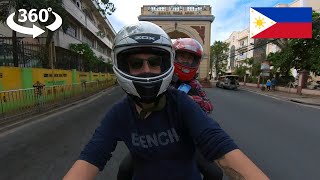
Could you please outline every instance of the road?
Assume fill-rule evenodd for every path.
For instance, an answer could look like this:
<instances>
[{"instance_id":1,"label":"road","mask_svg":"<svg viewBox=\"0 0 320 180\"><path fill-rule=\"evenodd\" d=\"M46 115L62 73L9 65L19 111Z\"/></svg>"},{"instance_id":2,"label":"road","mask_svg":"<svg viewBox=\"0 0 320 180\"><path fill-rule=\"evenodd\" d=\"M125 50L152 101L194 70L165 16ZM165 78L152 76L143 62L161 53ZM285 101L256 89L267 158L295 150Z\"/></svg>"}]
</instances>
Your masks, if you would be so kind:
<instances>
[{"instance_id":1,"label":"road","mask_svg":"<svg viewBox=\"0 0 320 180\"><path fill-rule=\"evenodd\" d=\"M295 180L306 179L311 180L320 178L318 174L319 168L318 162L320 159L316 153L320 152L320 133L319 129L320 125L319 116L320 110L315 108L302 106L291 102L282 101L241 90L235 91L214 88L206 90L209 97L213 102L214 106L213 116L220 124L235 140L240 147L271 179L280 180L286 179ZM105 92L98 98L82 106L77 106L72 109L65 109L55 116L51 115L14 130L12 132L0 135L0 179L13 180L31 179L35 180L52 179L61 179L76 159L106 111L110 108L115 101L121 98L124 94L120 88L116 87ZM118 166L121 160L128 150L123 143L119 143L111 159L97 179L100 180L104 179L115 180Z\"/></svg>"}]
</instances>

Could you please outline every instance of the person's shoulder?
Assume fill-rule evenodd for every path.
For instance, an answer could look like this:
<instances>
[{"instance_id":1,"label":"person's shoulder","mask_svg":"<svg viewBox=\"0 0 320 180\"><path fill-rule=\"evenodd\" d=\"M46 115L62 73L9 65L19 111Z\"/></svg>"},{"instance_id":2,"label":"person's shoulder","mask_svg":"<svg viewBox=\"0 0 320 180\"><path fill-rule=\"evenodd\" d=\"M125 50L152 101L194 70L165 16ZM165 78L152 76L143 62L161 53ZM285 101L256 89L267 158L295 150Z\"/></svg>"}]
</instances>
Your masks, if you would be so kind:
<instances>
[{"instance_id":1,"label":"person's shoulder","mask_svg":"<svg viewBox=\"0 0 320 180\"><path fill-rule=\"evenodd\" d=\"M188 96L185 92L175 89L170 89L170 90L168 89L166 93L166 95L168 99L168 100L172 102L172 101L176 104L185 104L185 102L189 103L189 101L192 101L190 97L188 97Z\"/></svg>"},{"instance_id":2,"label":"person's shoulder","mask_svg":"<svg viewBox=\"0 0 320 180\"><path fill-rule=\"evenodd\" d=\"M175 89L167 89L166 94L168 96L170 96L170 98L176 98L180 96L186 95L186 93L182 91Z\"/></svg>"},{"instance_id":3,"label":"person's shoulder","mask_svg":"<svg viewBox=\"0 0 320 180\"><path fill-rule=\"evenodd\" d=\"M116 102L115 102L109 111L109 113L119 112L119 111L123 112L124 110L124 112L128 111L125 109L130 107L129 102L130 104L128 97L126 96L124 97L121 99L120 99Z\"/></svg>"}]
</instances>

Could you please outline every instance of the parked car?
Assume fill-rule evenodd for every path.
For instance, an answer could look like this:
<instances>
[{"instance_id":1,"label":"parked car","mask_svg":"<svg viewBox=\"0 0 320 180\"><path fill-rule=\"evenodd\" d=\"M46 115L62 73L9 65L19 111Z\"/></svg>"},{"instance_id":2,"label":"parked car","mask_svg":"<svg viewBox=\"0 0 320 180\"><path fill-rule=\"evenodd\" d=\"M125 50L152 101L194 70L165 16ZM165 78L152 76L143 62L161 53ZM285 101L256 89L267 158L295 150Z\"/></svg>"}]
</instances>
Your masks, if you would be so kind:
<instances>
[{"instance_id":1,"label":"parked car","mask_svg":"<svg viewBox=\"0 0 320 180\"><path fill-rule=\"evenodd\" d=\"M218 79L217 84L216 82L216 87L218 87L226 89L231 89L236 90L239 86L239 81L238 83L239 76L237 75L226 75L224 76L220 76Z\"/></svg>"}]
</instances>

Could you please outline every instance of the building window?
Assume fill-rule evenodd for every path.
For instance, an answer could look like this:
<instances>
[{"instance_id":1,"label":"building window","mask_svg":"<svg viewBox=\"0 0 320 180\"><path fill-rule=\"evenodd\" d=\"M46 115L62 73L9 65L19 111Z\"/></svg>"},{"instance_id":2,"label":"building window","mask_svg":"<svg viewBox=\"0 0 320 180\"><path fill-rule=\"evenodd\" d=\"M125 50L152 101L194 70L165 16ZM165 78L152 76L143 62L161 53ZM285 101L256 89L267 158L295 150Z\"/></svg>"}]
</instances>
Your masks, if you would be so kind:
<instances>
[{"instance_id":1,"label":"building window","mask_svg":"<svg viewBox=\"0 0 320 180\"><path fill-rule=\"evenodd\" d=\"M97 43L97 50L102 53L105 54L105 48L102 47L104 46L100 43Z\"/></svg>"},{"instance_id":2,"label":"building window","mask_svg":"<svg viewBox=\"0 0 320 180\"><path fill-rule=\"evenodd\" d=\"M245 45L244 41L241 41L240 43L240 47L243 47Z\"/></svg>"},{"instance_id":3,"label":"building window","mask_svg":"<svg viewBox=\"0 0 320 180\"><path fill-rule=\"evenodd\" d=\"M81 2L78 0L73 0L73 1L80 10L81 8Z\"/></svg>"},{"instance_id":4,"label":"building window","mask_svg":"<svg viewBox=\"0 0 320 180\"><path fill-rule=\"evenodd\" d=\"M77 27L70 23L65 33L71 36L76 38L77 36Z\"/></svg>"},{"instance_id":5,"label":"building window","mask_svg":"<svg viewBox=\"0 0 320 180\"><path fill-rule=\"evenodd\" d=\"M84 33L83 36L83 41L89 45L90 46L94 48L95 48L94 45L94 40L86 33Z\"/></svg>"}]
</instances>

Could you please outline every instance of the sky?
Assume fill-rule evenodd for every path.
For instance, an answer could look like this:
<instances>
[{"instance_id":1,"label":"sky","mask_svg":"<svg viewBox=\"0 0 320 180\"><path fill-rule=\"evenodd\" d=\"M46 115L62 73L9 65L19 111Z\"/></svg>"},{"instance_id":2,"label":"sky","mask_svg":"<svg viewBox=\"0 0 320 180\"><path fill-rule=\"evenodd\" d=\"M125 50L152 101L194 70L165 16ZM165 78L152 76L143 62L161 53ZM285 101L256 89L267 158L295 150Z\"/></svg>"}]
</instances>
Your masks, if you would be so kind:
<instances>
[{"instance_id":1,"label":"sky","mask_svg":"<svg viewBox=\"0 0 320 180\"><path fill-rule=\"evenodd\" d=\"M230 36L233 31L240 31L245 29L249 27L249 11L250 7L271 7L276 5L280 3L290 3L295 0L177 0L173 1L155 0L109 0L114 4L117 9L112 15L108 16L108 19L116 32L118 32L124 25L133 23L138 21L138 17L141 13L141 7L144 5L172 5L176 4L181 5L210 5L212 8L212 15L214 15L215 19L211 25L211 46L215 40L219 40L224 41Z\"/></svg>"}]
</instances>

